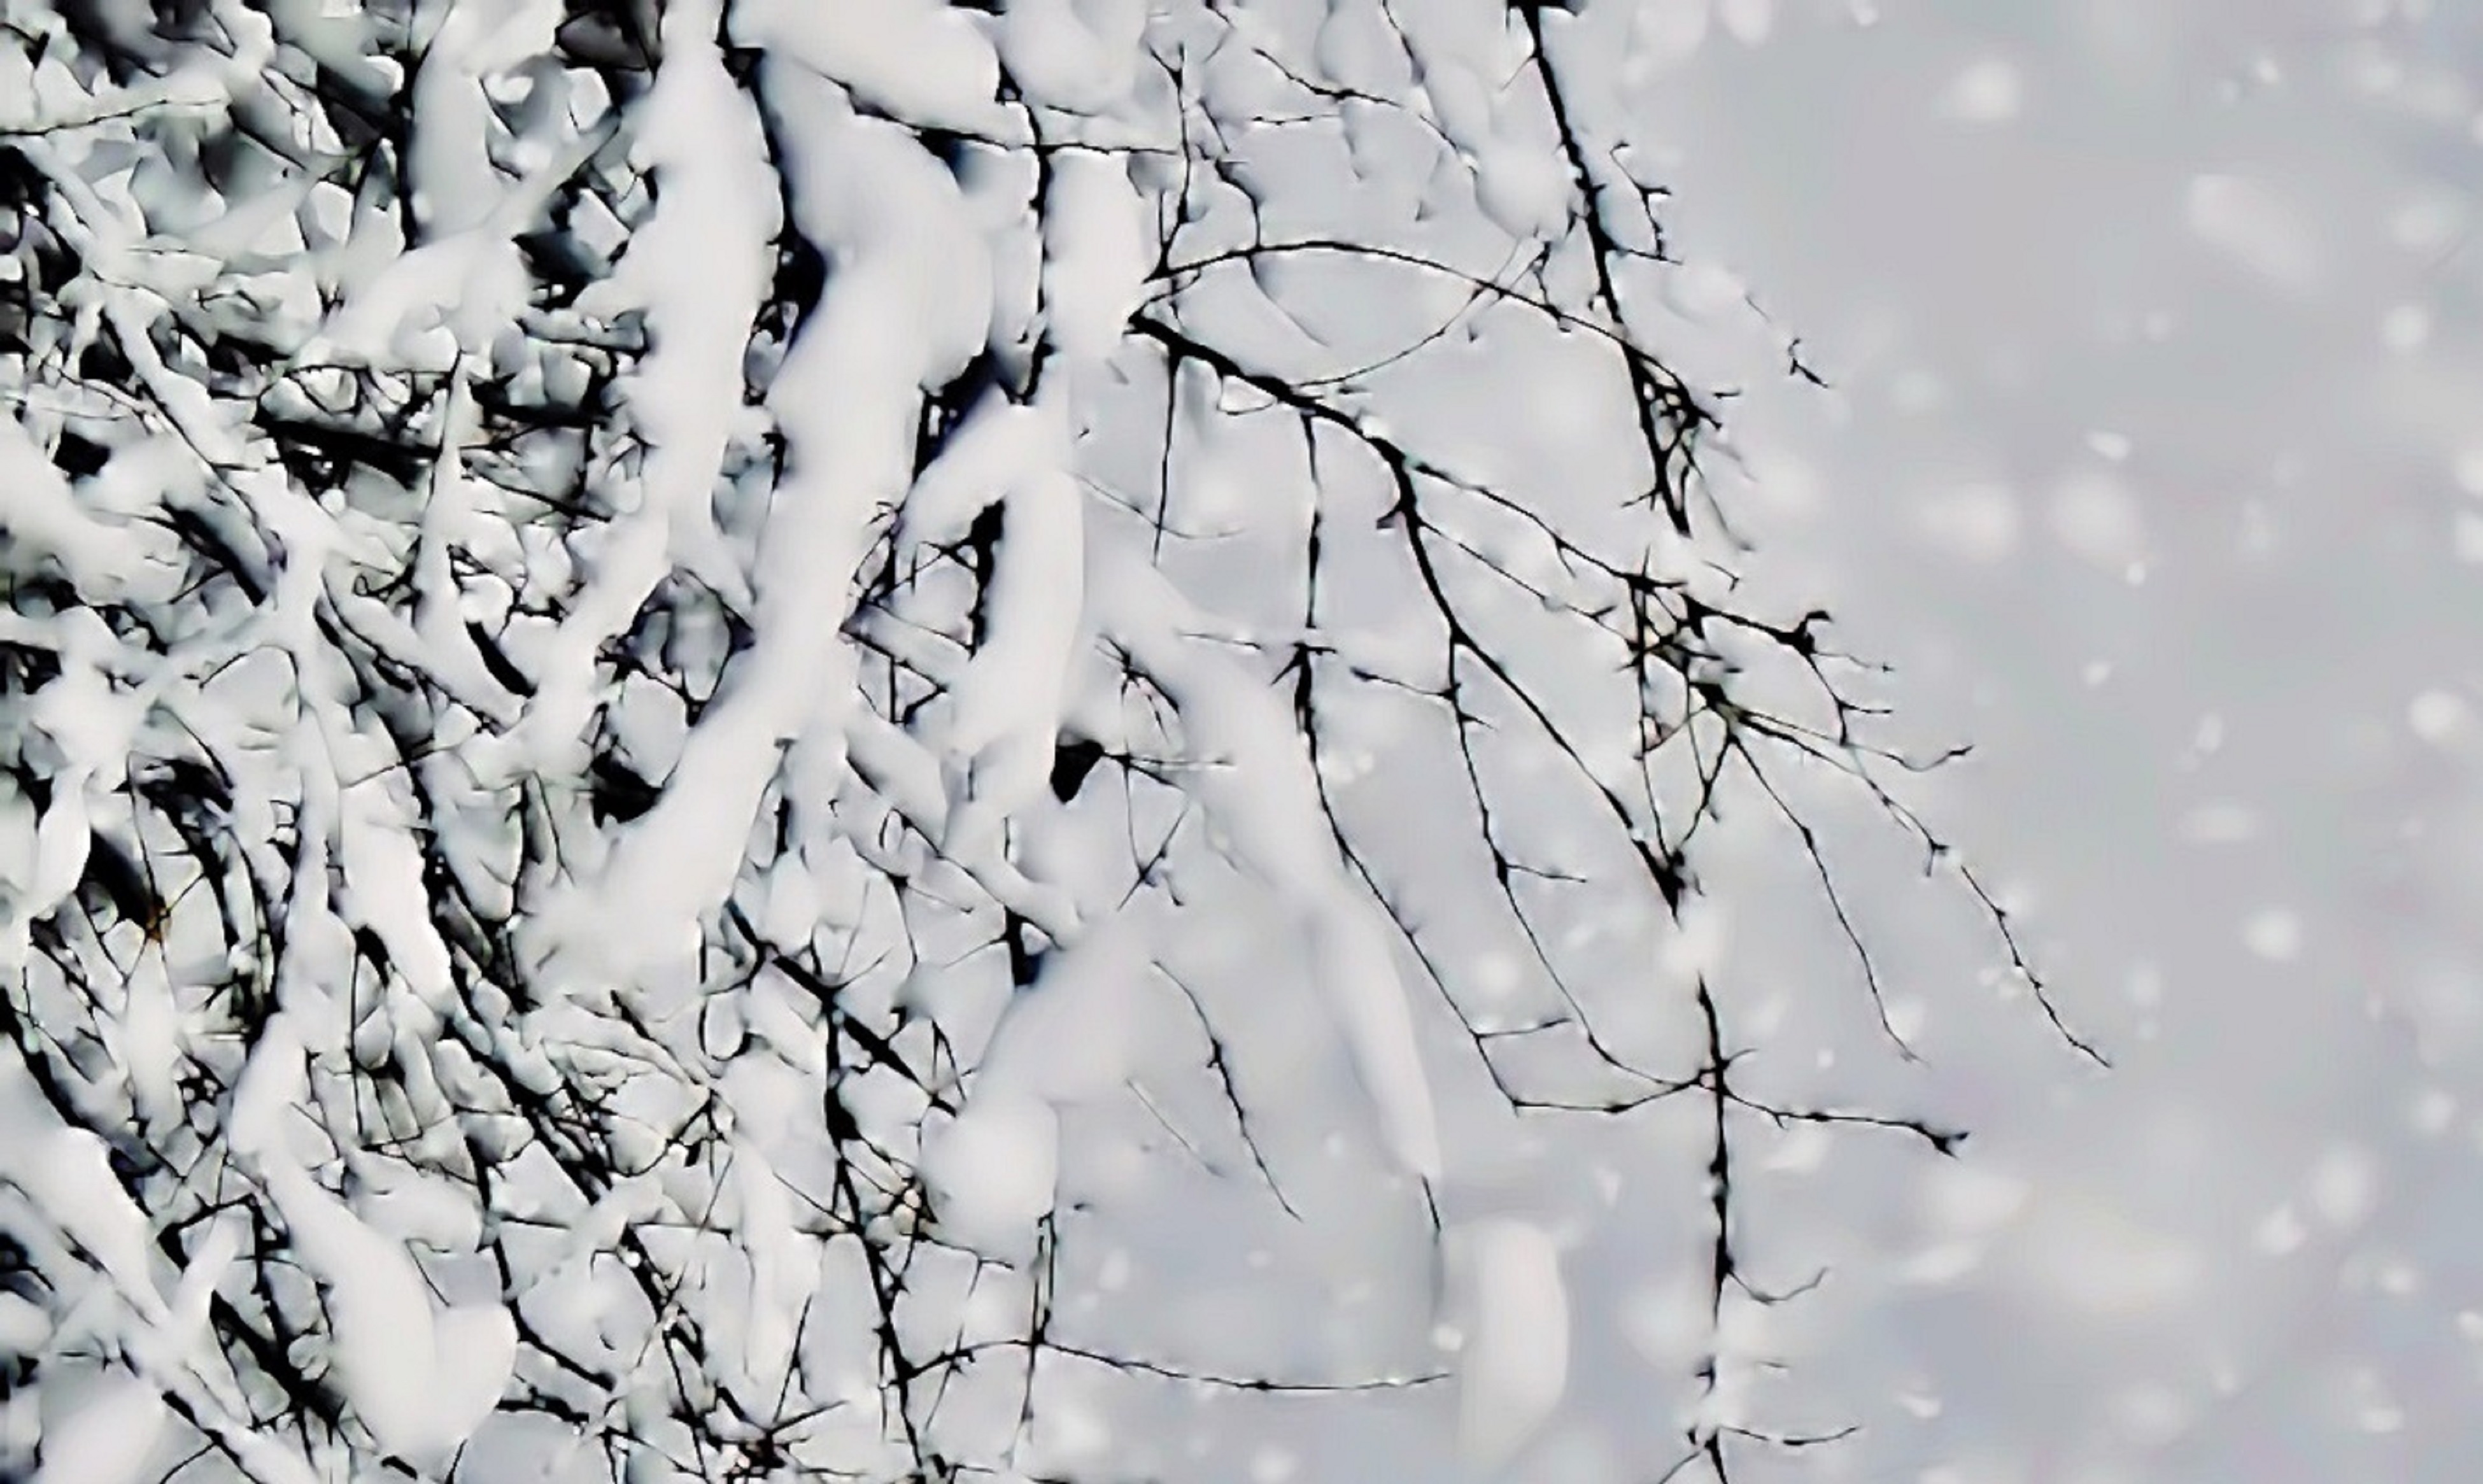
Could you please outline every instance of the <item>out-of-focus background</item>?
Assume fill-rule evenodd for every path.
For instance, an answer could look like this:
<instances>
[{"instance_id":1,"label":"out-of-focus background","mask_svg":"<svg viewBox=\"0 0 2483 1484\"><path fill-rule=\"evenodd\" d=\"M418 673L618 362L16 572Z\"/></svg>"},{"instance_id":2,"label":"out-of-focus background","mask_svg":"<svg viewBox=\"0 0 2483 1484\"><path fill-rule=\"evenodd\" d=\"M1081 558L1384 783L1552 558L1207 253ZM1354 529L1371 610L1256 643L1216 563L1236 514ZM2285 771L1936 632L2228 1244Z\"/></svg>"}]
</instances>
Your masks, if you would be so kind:
<instances>
[{"instance_id":1,"label":"out-of-focus background","mask_svg":"<svg viewBox=\"0 0 2483 1484\"><path fill-rule=\"evenodd\" d=\"M1828 1159L1808 1179L1854 1218L1807 1371L1865 1430L1803 1461L1822 1477L1977 1481L2466 1479L2483 1449L2483 327L2480 323L2483 14L2416 0L1798 1L1717 6L1700 45L1640 84L1651 139L1668 143L1677 250L1734 270L1836 390L1759 387L1738 410L1772 551L1831 593L1850 643L1899 664L1909 736L1971 738L1978 755L1926 790L1937 818L2025 904L2027 934L2068 1013L2117 1063L2110 1076L2085 1073L2020 1014L1982 1014L1947 981L1924 986L1922 1096L1979 1129L1958 1163ZM1588 1369L1579 1413L1629 1407L1626 1376ZM1752 947L1794 972L1806 948Z\"/></svg>"}]
</instances>

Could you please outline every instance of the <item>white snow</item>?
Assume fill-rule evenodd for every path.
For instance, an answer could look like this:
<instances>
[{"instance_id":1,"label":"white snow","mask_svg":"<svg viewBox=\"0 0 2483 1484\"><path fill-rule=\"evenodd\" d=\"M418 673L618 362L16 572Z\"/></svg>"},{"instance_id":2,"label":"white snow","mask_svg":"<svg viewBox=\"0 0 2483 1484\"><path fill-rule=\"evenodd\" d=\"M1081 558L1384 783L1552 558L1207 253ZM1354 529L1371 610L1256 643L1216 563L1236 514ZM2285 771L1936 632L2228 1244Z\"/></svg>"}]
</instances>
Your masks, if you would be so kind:
<instances>
[{"instance_id":1,"label":"white snow","mask_svg":"<svg viewBox=\"0 0 2483 1484\"><path fill-rule=\"evenodd\" d=\"M2460 562L2468 564L2483 564L2483 517L2470 512L2459 512L2451 522L2451 548Z\"/></svg>"},{"instance_id":2,"label":"white snow","mask_svg":"<svg viewBox=\"0 0 2483 1484\"><path fill-rule=\"evenodd\" d=\"M638 506L617 519L597 549L593 576L575 596L534 676L539 689L526 720L530 749L543 765L554 767L575 747L596 703L595 666L601 649L629 624L678 555L688 526L706 521L739 403L742 356L771 271L771 238L779 228L776 186L757 111L727 72L713 40L719 0L669 7L664 19L665 59L645 106L639 146L663 191L653 220L636 233L619 267L620 284L645 303L653 344L623 386L627 407L651 446L638 487Z\"/></svg>"},{"instance_id":3,"label":"white snow","mask_svg":"<svg viewBox=\"0 0 2483 1484\"><path fill-rule=\"evenodd\" d=\"M1051 180L1042 204L1044 258L1042 279L1048 335L1063 353L1081 359L1102 360L1119 346L1128 319L1147 292L1146 278L1158 249L1150 214L1119 156L1078 149L1053 157Z\"/></svg>"},{"instance_id":4,"label":"white snow","mask_svg":"<svg viewBox=\"0 0 2483 1484\"><path fill-rule=\"evenodd\" d=\"M284 1117L293 1112L307 1093L307 1070L305 1046L290 1014L280 1011L267 1020L250 1055L231 1102L226 1132L227 1146L246 1160L276 1153Z\"/></svg>"},{"instance_id":5,"label":"white snow","mask_svg":"<svg viewBox=\"0 0 2483 1484\"><path fill-rule=\"evenodd\" d=\"M1390 939L1376 908L1347 895L1310 918L1314 954L1330 1007L1336 1016L1361 1079L1377 1111L1383 1143L1402 1168L1428 1180L1439 1178L1444 1162L1428 1080L1417 1047L1403 985L1397 972Z\"/></svg>"},{"instance_id":6,"label":"white snow","mask_svg":"<svg viewBox=\"0 0 2483 1484\"><path fill-rule=\"evenodd\" d=\"M1150 1040L1141 994L1148 973L1149 946L1127 917L1108 916L1070 944L1049 950L1035 983L1013 994L993 1029L959 1115L927 1137L922 1166L943 1235L987 1256L1012 1260L1025 1257L1035 1221L1052 1209L1059 1161L1058 1108L1108 1098L1129 1083Z\"/></svg>"},{"instance_id":7,"label":"white snow","mask_svg":"<svg viewBox=\"0 0 2483 1484\"><path fill-rule=\"evenodd\" d=\"M2144 519L2137 496L2122 478L2096 469L2071 473L2059 484L2050 502L2049 518L2052 531L2071 552L2105 570L2119 571L2147 554Z\"/></svg>"},{"instance_id":8,"label":"white snow","mask_svg":"<svg viewBox=\"0 0 2483 1484\"><path fill-rule=\"evenodd\" d=\"M2361 1226L2379 1205L2381 1167L2369 1151L2353 1144L2337 1141L2319 1153L2305 1182L2309 1205L2332 1230L2345 1231Z\"/></svg>"},{"instance_id":9,"label":"white snow","mask_svg":"<svg viewBox=\"0 0 2483 1484\"><path fill-rule=\"evenodd\" d=\"M1083 630L1084 493L1067 470L1071 452L1064 403L1058 393L1030 408L995 396L976 406L915 482L901 516L900 560L914 561L924 544L960 539L976 515L997 501L1002 506L1002 532L985 599L985 640L954 683L945 752L958 774L958 796L942 808L953 826L939 833L952 854L969 862L993 855L1001 822L1043 792L1063 708L1068 671ZM889 797L920 820L922 808L899 793Z\"/></svg>"},{"instance_id":10,"label":"white snow","mask_svg":"<svg viewBox=\"0 0 2483 1484\"><path fill-rule=\"evenodd\" d=\"M2379 334L2382 345L2394 355L2414 355L2429 343L2435 326L2431 310L2425 305L2409 303L2391 306L2381 318Z\"/></svg>"},{"instance_id":11,"label":"white snow","mask_svg":"<svg viewBox=\"0 0 2483 1484\"><path fill-rule=\"evenodd\" d=\"M1007 133L1011 121L997 101L1000 60L990 40L969 16L940 0L877 0L868 5L817 5L809 0L750 0L734 6L734 40L787 56L893 115L915 123L968 132Z\"/></svg>"},{"instance_id":12,"label":"white snow","mask_svg":"<svg viewBox=\"0 0 2483 1484\"><path fill-rule=\"evenodd\" d=\"M1403 85L1404 56L1382 13L1375 7L1330 0L1315 37L1311 56L1320 75L1333 83L1381 96Z\"/></svg>"},{"instance_id":13,"label":"white snow","mask_svg":"<svg viewBox=\"0 0 2483 1484\"><path fill-rule=\"evenodd\" d=\"M1497 227L1518 239L1555 240L1569 225L1574 187L1566 161L1545 141L1511 136L1504 127L1478 155L1475 162L1479 204Z\"/></svg>"},{"instance_id":14,"label":"white snow","mask_svg":"<svg viewBox=\"0 0 2483 1484\"><path fill-rule=\"evenodd\" d=\"M452 0L433 34L421 66L413 79L413 119L406 167L415 211L428 229L444 236L472 229L488 216L503 185L488 155L491 105L476 81L496 63L488 34L496 20L515 19L520 24L506 27L523 49L536 52L548 43L560 12L556 0L511 4L504 0ZM520 30L538 31L540 39L527 47Z\"/></svg>"},{"instance_id":15,"label":"white snow","mask_svg":"<svg viewBox=\"0 0 2483 1484\"><path fill-rule=\"evenodd\" d=\"M154 561L168 533L141 524L105 520L75 497L67 482L13 413L0 413L0 538L55 560L74 589L97 601L119 596L128 585L127 573Z\"/></svg>"},{"instance_id":16,"label":"white snow","mask_svg":"<svg viewBox=\"0 0 2483 1484\"><path fill-rule=\"evenodd\" d=\"M1065 425L1055 412L992 395L975 404L942 442L939 453L913 482L902 512L899 553L908 560L919 559L921 545L962 539L975 517L1002 495L1023 470L1060 468L1069 458Z\"/></svg>"},{"instance_id":17,"label":"white snow","mask_svg":"<svg viewBox=\"0 0 2483 1484\"><path fill-rule=\"evenodd\" d=\"M519 1339L514 1314L497 1303L451 1307L438 1313L434 1329L436 1359L424 1421L432 1459L441 1461L470 1438L499 1405L514 1372Z\"/></svg>"},{"instance_id":18,"label":"white snow","mask_svg":"<svg viewBox=\"0 0 2483 1484\"><path fill-rule=\"evenodd\" d=\"M2461 696L2451 690L2434 688L2418 693L2407 706L2407 722L2414 734L2422 741L2436 747L2448 747L2469 730L2471 724L2471 709Z\"/></svg>"},{"instance_id":19,"label":"white snow","mask_svg":"<svg viewBox=\"0 0 2483 1484\"><path fill-rule=\"evenodd\" d=\"M93 1398L44 1434L44 1462L35 1484L134 1484L157 1476L149 1468L171 1417L171 1409L157 1387L139 1377L122 1374L101 1385Z\"/></svg>"},{"instance_id":20,"label":"white snow","mask_svg":"<svg viewBox=\"0 0 2483 1484\"><path fill-rule=\"evenodd\" d=\"M1446 1236L1450 1280L1449 1306L1463 1339L1456 1362L1459 1445L1465 1456L1484 1468L1498 1468L1537 1433L1561 1402L1566 1387L1570 1343L1568 1303L1557 1247L1543 1229L1523 1220L1493 1217L1455 1228Z\"/></svg>"},{"instance_id":21,"label":"white snow","mask_svg":"<svg viewBox=\"0 0 2483 1484\"><path fill-rule=\"evenodd\" d=\"M148 1218L111 1171L107 1147L99 1137L85 1128L61 1126L55 1119L27 1105L33 1089L17 1087L19 1107L10 1109L13 1137L0 1145L0 1175L22 1189L48 1220L88 1254L109 1279L118 1294L143 1320L161 1321L168 1312L154 1280L153 1229Z\"/></svg>"},{"instance_id":22,"label":"white snow","mask_svg":"<svg viewBox=\"0 0 2483 1484\"><path fill-rule=\"evenodd\" d=\"M228 24L233 45L230 55L216 56L203 64L192 56L165 75L134 86L89 91L60 56L42 57L51 66L32 65L22 47L0 53L0 133L39 137L51 130L65 133L106 119L160 110L203 111L229 105L237 92L256 86L258 75L270 60L272 34L264 22L236 18Z\"/></svg>"},{"instance_id":23,"label":"white snow","mask_svg":"<svg viewBox=\"0 0 2483 1484\"><path fill-rule=\"evenodd\" d=\"M53 797L36 825L33 867L17 909L28 916L47 914L71 892L85 870L92 843L91 821L86 794L89 769L74 764L53 778Z\"/></svg>"},{"instance_id":24,"label":"white snow","mask_svg":"<svg viewBox=\"0 0 2483 1484\"><path fill-rule=\"evenodd\" d=\"M2459 490L2469 496L2483 499L2483 446L2465 446L2456 450L2449 461L2452 477Z\"/></svg>"},{"instance_id":25,"label":"white snow","mask_svg":"<svg viewBox=\"0 0 2483 1484\"><path fill-rule=\"evenodd\" d=\"M387 1237L410 1244L418 1243L440 1252L471 1252L481 1244L482 1218L464 1187L451 1179L387 1159L359 1158L350 1161L367 1189L360 1206L368 1225Z\"/></svg>"},{"instance_id":26,"label":"white snow","mask_svg":"<svg viewBox=\"0 0 2483 1484\"><path fill-rule=\"evenodd\" d=\"M1774 0L1716 0L1717 17L1726 32L1744 45L1754 46L1764 43L1773 32L1775 20Z\"/></svg>"},{"instance_id":27,"label":"white snow","mask_svg":"<svg viewBox=\"0 0 2483 1484\"><path fill-rule=\"evenodd\" d=\"M573 899L553 932L580 964L629 973L661 960L674 964L738 876L749 830L787 744L809 735L836 748L854 711L856 656L839 635L872 524L906 490L920 391L954 377L981 345L991 320L992 264L951 175L906 129L860 115L825 81L771 59L771 95L786 112L787 179L797 227L838 265L820 301L780 367L767 398L784 430L790 467L776 489L754 576L756 646L734 661L725 690L685 741L680 762L655 808L624 833L593 895Z\"/></svg>"},{"instance_id":28,"label":"white snow","mask_svg":"<svg viewBox=\"0 0 2483 1484\"><path fill-rule=\"evenodd\" d=\"M1094 1100L1117 1091L1133 1073L1144 1045L1141 996L1148 974L1147 945L1124 916L1106 917L1076 943L1049 951L1034 983L1014 994L998 1021L977 1072L976 1098L992 1087L1003 1087L1059 1104Z\"/></svg>"},{"instance_id":29,"label":"white snow","mask_svg":"<svg viewBox=\"0 0 2483 1484\"><path fill-rule=\"evenodd\" d=\"M423 882L423 864L416 841L417 816L401 776L394 772L342 790L337 834L344 879L336 902L348 918L369 928L386 947L392 967L426 1004L442 1012L454 1001L449 954L429 915L429 895Z\"/></svg>"},{"instance_id":30,"label":"white snow","mask_svg":"<svg viewBox=\"0 0 2483 1484\"><path fill-rule=\"evenodd\" d=\"M438 1349L429 1291L405 1246L374 1232L337 1200L319 1188L298 1164L279 1160L268 1174L268 1187L283 1216L293 1250L329 1289L334 1371L341 1389L379 1444L394 1452L427 1452L432 1439L426 1394L436 1383Z\"/></svg>"},{"instance_id":31,"label":"white snow","mask_svg":"<svg viewBox=\"0 0 2483 1484\"><path fill-rule=\"evenodd\" d=\"M1987 124L2003 122L2016 119L2022 110L2025 88L2021 71L2008 59L1994 56L1979 59L1959 71L1939 96L1938 105L1943 116L1969 123Z\"/></svg>"},{"instance_id":32,"label":"white snow","mask_svg":"<svg viewBox=\"0 0 2483 1484\"><path fill-rule=\"evenodd\" d=\"M1058 1124L1052 1107L1036 1098L1006 1090L975 1090L955 1119L934 1129L927 1138L921 1170L932 1195L939 1232L945 1238L989 1257L1011 1261L1030 1254L1035 1223L1053 1210L1058 1160Z\"/></svg>"},{"instance_id":33,"label":"white snow","mask_svg":"<svg viewBox=\"0 0 2483 1484\"><path fill-rule=\"evenodd\" d=\"M178 1081L182 1066L183 1023L163 953L144 955L126 978L112 1043L120 1068L129 1083L132 1100L142 1125L168 1126L184 1121L186 1111Z\"/></svg>"},{"instance_id":34,"label":"white snow","mask_svg":"<svg viewBox=\"0 0 2483 1484\"><path fill-rule=\"evenodd\" d=\"M1102 114L1112 111L1130 95L1144 50L1139 41L1146 22L1146 0L1007 0L1000 29L1000 59L1029 102L1070 113Z\"/></svg>"},{"instance_id":35,"label":"white snow","mask_svg":"<svg viewBox=\"0 0 2483 1484\"><path fill-rule=\"evenodd\" d=\"M808 1258L794 1226L790 1200L775 1169L752 1139L737 1140L729 1178L734 1211L734 1235L750 1270L750 1288L741 1364L763 1384L782 1384L784 1369L793 1360L795 1322L816 1280L816 1264Z\"/></svg>"},{"instance_id":36,"label":"white snow","mask_svg":"<svg viewBox=\"0 0 2483 1484\"><path fill-rule=\"evenodd\" d=\"M55 616L44 626L62 671L36 694L30 711L31 720L57 745L69 765L60 776L56 787L91 782L106 790L118 788L125 777L127 761L148 707L161 688L151 678L133 685L116 684L115 676L147 675L153 667L114 637L93 611L81 609Z\"/></svg>"},{"instance_id":37,"label":"white snow","mask_svg":"<svg viewBox=\"0 0 2483 1484\"><path fill-rule=\"evenodd\" d=\"M2283 908L2268 908L2256 913L2245 922L2242 934L2244 944L2254 955L2270 962L2287 962L2299 956L2303 945L2303 927L2297 914Z\"/></svg>"},{"instance_id":38,"label":"white snow","mask_svg":"<svg viewBox=\"0 0 2483 1484\"><path fill-rule=\"evenodd\" d=\"M2267 181L2243 173L2203 173L2193 178L2187 190L2186 210L2189 227L2200 240L2272 285L2292 291L2312 287L2322 272L2322 250L2317 231L2298 202Z\"/></svg>"},{"instance_id":39,"label":"white snow","mask_svg":"<svg viewBox=\"0 0 2483 1484\"><path fill-rule=\"evenodd\" d=\"M438 1312L422 1274L404 1243L379 1233L289 1159L276 1159L266 1180L302 1263L328 1288L334 1375L355 1412L382 1446L413 1460L441 1460L460 1445L492 1409L508 1384L517 1347L514 1320L495 1305Z\"/></svg>"},{"instance_id":40,"label":"white snow","mask_svg":"<svg viewBox=\"0 0 2483 1484\"><path fill-rule=\"evenodd\" d=\"M985 601L986 638L958 682L949 740L951 755L972 769L975 801L1002 814L1036 799L1046 787L1069 668L1081 631L1083 574L1083 492L1068 472L1051 469L1032 472L1018 483L1002 506L1003 530Z\"/></svg>"}]
</instances>

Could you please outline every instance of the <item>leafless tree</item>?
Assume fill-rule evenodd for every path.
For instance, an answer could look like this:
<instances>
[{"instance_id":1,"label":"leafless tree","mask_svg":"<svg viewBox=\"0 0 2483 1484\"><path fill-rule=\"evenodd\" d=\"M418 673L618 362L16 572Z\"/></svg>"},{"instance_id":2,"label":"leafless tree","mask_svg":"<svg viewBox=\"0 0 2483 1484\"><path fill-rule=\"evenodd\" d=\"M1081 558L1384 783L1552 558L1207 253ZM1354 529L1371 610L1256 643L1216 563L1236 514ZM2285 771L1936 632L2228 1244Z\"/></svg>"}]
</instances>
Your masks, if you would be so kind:
<instances>
[{"instance_id":1,"label":"leafless tree","mask_svg":"<svg viewBox=\"0 0 2483 1484\"><path fill-rule=\"evenodd\" d=\"M1353 1393L1452 1381L1477 1455L1505 1457L1558 1401L1567 1334L1556 1241L1536 1222L1461 1203L1454 1096L1533 1119L1681 1119L1703 1130L1708 1317L1780 1299L1737 1263L1735 1177L1749 1146L1801 1121L1955 1148L1957 1131L1911 1116L1779 1101L1743 1074L1756 1047L1695 942L1703 844L1737 803L1803 855L1875 1005L1882 986L1803 801L1824 780L1855 791L1981 903L2022 973L2006 915L1893 789L1907 770L1820 612L1772 613L1743 596L1745 550L1701 466L1726 388L1692 384L1661 347L1696 330L1626 112L1629 8L1465 0L12 0L0 40L0 1467L56 1483L159 1478L1141 1478L1181 1467L1142 1439L1081 1445L1050 1424L1063 1387ZM1155 1190L1198 1188L1242 1219L1432 1253L1359 1357L1149 1349L1093 1275L1108 1234ZM1736 1404L1717 1350L1679 1385L1680 1474L1806 1442ZM1453 1362L1430 1341L1434 1295L1466 1334Z\"/></svg>"}]
</instances>

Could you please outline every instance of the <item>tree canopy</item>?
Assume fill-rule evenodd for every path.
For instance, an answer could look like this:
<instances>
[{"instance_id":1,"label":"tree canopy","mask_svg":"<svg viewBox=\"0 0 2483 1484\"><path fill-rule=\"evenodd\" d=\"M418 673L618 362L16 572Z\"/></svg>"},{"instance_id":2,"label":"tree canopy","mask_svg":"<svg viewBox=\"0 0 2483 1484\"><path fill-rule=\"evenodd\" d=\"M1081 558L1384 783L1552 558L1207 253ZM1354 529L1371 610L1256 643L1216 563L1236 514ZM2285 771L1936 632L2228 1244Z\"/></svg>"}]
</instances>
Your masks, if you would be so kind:
<instances>
[{"instance_id":1,"label":"tree canopy","mask_svg":"<svg viewBox=\"0 0 2483 1484\"><path fill-rule=\"evenodd\" d=\"M1733 1194L1748 1145L1803 1124L1954 1147L1944 1122L1821 1100L1747 1064L1764 1047L1714 963L1699 859L1729 808L1808 861L1885 1056L1908 1055L1810 801L1842 787L1980 905L2022 973L2005 913L1909 805L1874 672L1834 647L1826 612L1749 596L1749 553L1709 473L1735 368L1810 376L1795 346L1716 328L1744 290L1668 250L1661 173L1632 144L1633 8L1351 0L883 0L23 1L0 34L0 1279L12 1460L50 1483L183 1478L1109 1479L1179 1474L1168 1432L1103 1428L1126 1393L1450 1391L1472 1458L1508 1458L1559 1402L1571 1337L1558 1225L1493 1195L1512 1127L1626 1115L1683 1132L1664 1199L1693 1226L1704 1317L1661 1409L1685 1469L1831 1436L1778 1426L1752 1387L1771 1363L1735 1316L1787 1299L1803 1276L1749 1271ZM1128 1233L1286 1254L1267 1272L1130 1286Z\"/></svg>"}]
</instances>

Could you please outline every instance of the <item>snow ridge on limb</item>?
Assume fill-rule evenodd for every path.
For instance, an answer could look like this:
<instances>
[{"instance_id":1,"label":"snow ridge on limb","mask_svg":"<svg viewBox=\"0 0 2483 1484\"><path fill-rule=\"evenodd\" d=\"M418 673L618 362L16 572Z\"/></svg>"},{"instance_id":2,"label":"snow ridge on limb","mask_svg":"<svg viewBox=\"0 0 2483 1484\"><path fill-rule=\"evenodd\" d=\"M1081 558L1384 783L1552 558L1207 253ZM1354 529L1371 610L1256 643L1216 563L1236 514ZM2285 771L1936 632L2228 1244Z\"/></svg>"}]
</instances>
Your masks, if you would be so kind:
<instances>
[{"instance_id":1,"label":"snow ridge on limb","mask_svg":"<svg viewBox=\"0 0 2483 1484\"><path fill-rule=\"evenodd\" d=\"M1445 1310L1459 1332L1457 1377L1459 1445L1468 1458L1488 1470L1512 1459L1554 1412L1566 1390L1571 1315L1559 1253L1551 1235L1531 1222L1502 1216L1453 1227L1444 1239L1448 1254Z\"/></svg>"},{"instance_id":2,"label":"snow ridge on limb","mask_svg":"<svg viewBox=\"0 0 2483 1484\"><path fill-rule=\"evenodd\" d=\"M626 408L650 448L631 509L615 517L601 534L592 574L567 610L530 677L536 691L521 729L521 759L549 772L568 771L598 700L596 671L602 649L624 633L682 552L690 530L704 524L741 414L742 360L766 290L772 240L781 227L776 183L756 107L727 72L717 39L721 0L666 7L663 60L644 102L634 146L662 194L619 262L615 284L645 308L651 344L620 384Z\"/></svg>"}]
</instances>

